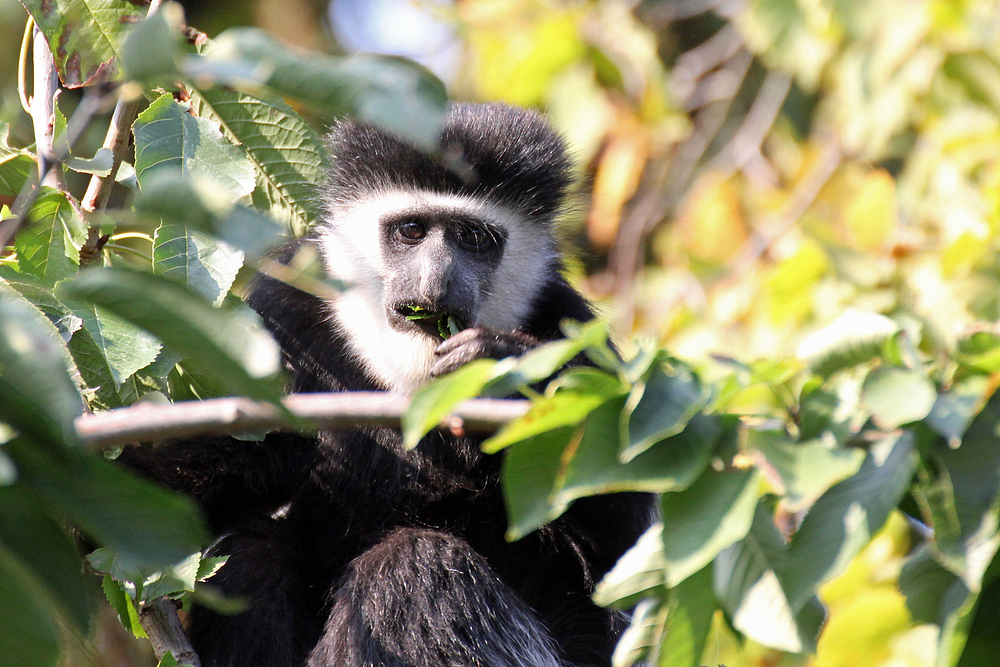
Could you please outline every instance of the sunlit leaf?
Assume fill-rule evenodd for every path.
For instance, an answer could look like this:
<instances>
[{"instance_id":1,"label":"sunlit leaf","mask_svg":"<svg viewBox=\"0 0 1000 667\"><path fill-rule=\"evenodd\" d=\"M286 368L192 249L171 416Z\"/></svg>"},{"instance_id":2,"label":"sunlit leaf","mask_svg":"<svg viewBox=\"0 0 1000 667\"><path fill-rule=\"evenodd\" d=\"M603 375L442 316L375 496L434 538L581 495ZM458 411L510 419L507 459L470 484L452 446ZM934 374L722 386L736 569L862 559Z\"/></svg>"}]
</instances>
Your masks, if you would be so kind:
<instances>
[{"instance_id":1,"label":"sunlit leaf","mask_svg":"<svg viewBox=\"0 0 1000 667\"><path fill-rule=\"evenodd\" d=\"M45 188L32 207L29 216L30 225L19 233L15 242L20 270L49 285L76 274L79 266L79 252L87 237L87 228L74 204L67 195L50 188Z\"/></svg>"},{"instance_id":2,"label":"sunlit leaf","mask_svg":"<svg viewBox=\"0 0 1000 667\"><path fill-rule=\"evenodd\" d=\"M937 393L933 384L922 371L883 366L872 371L865 380L861 396L861 404L882 428L890 430L904 424L920 420L928 416L937 398Z\"/></svg>"},{"instance_id":3,"label":"sunlit leaf","mask_svg":"<svg viewBox=\"0 0 1000 667\"><path fill-rule=\"evenodd\" d=\"M153 253L153 268L155 272L189 286L216 306L221 305L243 263L243 253L212 237L183 226L166 224L158 228L154 236Z\"/></svg>"},{"instance_id":4,"label":"sunlit leaf","mask_svg":"<svg viewBox=\"0 0 1000 667\"><path fill-rule=\"evenodd\" d=\"M883 345L900 330L899 325L884 315L851 310L845 313L829 325L815 332L804 340L797 351L797 356L805 360L815 374L822 376L828 376L834 372L866 362L878 357L881 353Z\"/></svg>"},{"instance_id":5,"label":"sunlit leaf","mask_svg":"<svg viewBox=\"0 0 1000 667\"><path fill-rule=\"evenodd\" d=\"M257 186L252 194L255 207L286 225L293 235L300 236L315 222L319 214L316 187L323 179L324 152L318 135L280 97L260 92L253 96L246 93L224 88L195 89L192 98L192 106L199 116L209 118L219 124L224 134L244 148L257 173Z\"/></svg>"},{"instance_id":6,"label":"sunlit leaf","mask_svg":"<svg viewBox=\"0 0 1000 667\"><path fill-rule=\"evenodd\" d=\"M135 139L135 171L141 187L154 175L164 169L178 170L188 178L205 178L219 184L234 200L250 194L255 187L256 175L253 167L243 150L224 137L218 125L209 119L192 116L169 94L163 94L139 115L133 127Z\"/></svg>"},{"instance_id":7,"label":"sunlit leaf","mask_svg":"<svg viewBox=\"0 0 1000 667\"><path fill-rule=\"evenodd\" d=\"M63 85L73 88L110 80L116 76L115 59L119 56L122 43L131 25L146 15L146 6L125 0L22 0L23 4L31 15L49 44Z\"/></svg>"},{"instance_id":8,"label":"sunlit leaf","mask_svg":"<svg viewBox=\"0 0 1000 667\"><path fill-rule=\"evenodd\" d=\"M724 609L730 614L734 627L759 643L793 653L813 649L824 619L822 608L814 596L794 604L781 579L781 574L789 570L789 554L782 538L775 527L771 514L762 501L758 506L750 533L743 539L720 553L714 565L714 590Z\"/></svg>"}]
</instances>

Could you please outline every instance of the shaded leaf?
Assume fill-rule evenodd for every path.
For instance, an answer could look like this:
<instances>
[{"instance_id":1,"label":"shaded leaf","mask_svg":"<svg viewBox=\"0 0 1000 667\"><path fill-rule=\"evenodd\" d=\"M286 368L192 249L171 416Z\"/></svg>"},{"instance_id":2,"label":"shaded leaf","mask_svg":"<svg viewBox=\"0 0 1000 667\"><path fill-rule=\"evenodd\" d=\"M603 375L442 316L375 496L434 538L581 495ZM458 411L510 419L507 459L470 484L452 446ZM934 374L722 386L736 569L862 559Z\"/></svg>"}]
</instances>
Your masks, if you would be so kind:
<instances>
[{"instance_id":1,"label":"shaded leaf","mask_svg":"<svg viewBox=\"0 0 1000 667\"><path fill-rule=\"evenodd\" d=\"M602 606L615 606L628 609L644 597L649 597L666 584L665 568L666 562L663 549L664 524L658 521L644 533L632 548L627 551L597 585L593 595L595 603Z\"/></svg>"},{"instance_id":2,"label":"shaded leaf","mask_svg":"<svg viewBox=\"0 0 1000 667\"><path fill-rule=\"evenodd\" d=\"M759 494L759 478L756 470L720 472L708 468L683 492L667 493L662 497L663 545L664 567L668 586L675 587L710 563L722 549L745 537L752 523Z\"/></svg>"},{"instance_id":3,"label":"shaded leaf","mask_svg":"<svg viewBox=\"0 0 1000 667\"><path fill-rule=\"evenodd\" d=\"M507 540L516 540L556 518L568 507L568 503L561 502L554 496L563 452L573 439L577 429L569 428L560 428L538 434L518 442L507 449L503 462L502 479L508 521Z\"/></svg>"},{"instance_id":4,"label":"shaded leaf","mask_svg":"<svg viewBox=\"0 0 1000 667\"><path fill-rule=\"evenodd\" d=\"M192 78L207 77L222 83L239 83L225 79L235 69L245 81L248 76L271 87L282 96L295 98L326 114L336 116L353 115L379 126L429 151L437 147L447 96L444 85L427 70L406 59L386 56L358 55L347 58L339 58L313 53L307 54L288 48L262 30L250 28L231 28L216 37L215 46L201 61L193 60L188 63L188 71Z\"/></svg>"},{"instance_id":5,"label":"shaded leaf","mask_svg":"<svg viewBox=\"0 0 1000 667\"><path fill-rule=\"evenodd\" d=\"M916 465L916 453L912 434L905 432L873 444L858 472L833 487L815 502L792 539L789 549L792 562L790 568L781 575L791 602L795 608L801 608L821 585L841 572L855 555L861 551L881 528L908 488Z\"/></svg>"},{"instance_id":6,"label":"shaded leaf","mask_svg":"<svg viewBox=\"0 0 1000 667\"><path fill-rule=\"evenodd\" d=\"M60 654L60 630L50 608L46 605L44 596L40 592L40 583L0 544L0 624L5 629L0 635L0 664L22 667L47 667L56 665Z\"/></svg>"},{"instance_id":7,"label":"shaded leaf","mask_svg":"<svg viewBox=\"0 0 1000 667\"><path fill-rule=\"evenodd\" d=\"M704 469L723 431L721 421L714 417L696 415L681 433L661 441L626 463L619 462L618 453L619 421L625 398L610 400L593 411L587 418L583 436L566 464L559 499L565 503L583 496L629 490L657 492L666 492L684 489L692 483Z\"/></svg>"},{"instance_id":8,"label":"shaded leaf","mask_svg":"<svg viewBox=\"0 0 1000 667\"><path fill-rule=\"evenodd\" d=\"M37 442L58 446L76 441L74 419L83 412L83 402L67 370L71 363L65 346L57 331L44 316L10 288L0 284L0 421L6 422Z\"/></svg>"},{"instance_id":9,"label":"shaded leaf","mask_svg":"<svg viewBox=\"0 0 1000 667\"><path fill-rule=\"evenodd\" d=\"M623 462L628 462L657 442L680 432L696 412L708 402L709 394L689 370L678 365L661 362L653 365L649 373L634 385L621 415L621 434L622 446L620 457Z\"/></svg>"},{"instance_id":10,"label":"shaded leaf","mask_svg":"<svg viewBox=\"0 0 1000 667\"><path fill-rule=\"evenodd\" d=\"M58 292L64 297L89 301L156 336L170 349L196 363L223 383L231 392L263 400L277 401L281 392L276 376L279 370L279 351L277 345L260 324L259 319L246 308L227 310L215 309L189 288L162 277L147 273L123 268L100 268L83 271L77 279L60 284Z\"/></svg>"},{"instance_id":11,"label":"shaded leaf","mask_svg":"<svg viewBox=\"0 0 1000 667\"><path fill-rule=\"evenodd\" d=\"M31 575L45 592L44 597L75 630L82 633L87 631L93 606L89 589L81 571L82 563L76 545L64 527L48 514L38 498L19 485L0 487L0 550L4 550L10 558L17 559L20 568Z\"/></svg>"}]
</instances>

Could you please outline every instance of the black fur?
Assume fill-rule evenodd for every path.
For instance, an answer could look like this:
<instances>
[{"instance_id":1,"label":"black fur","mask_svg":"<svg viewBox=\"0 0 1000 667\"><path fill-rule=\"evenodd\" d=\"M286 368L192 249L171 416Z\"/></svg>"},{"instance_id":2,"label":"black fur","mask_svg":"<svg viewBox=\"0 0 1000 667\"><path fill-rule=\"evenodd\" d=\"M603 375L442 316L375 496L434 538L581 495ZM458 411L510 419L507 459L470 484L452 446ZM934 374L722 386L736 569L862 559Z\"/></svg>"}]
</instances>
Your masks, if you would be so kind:
<instances>
[{"instance_id":1,"label":"black fur","mask_svg":"<svg viewBox=\"0 0 1000 667\"><path fill-rule=\"evenodd\" d=\"M155 449L129 448L121 457L126 464L197 497L216 531L225 535L214 551L231 557L211 582L227 594L246 597L250 607L241 614L226 617L196 606L191 615L190 634L205 667L359 667L366 664L392 667L607 666L622 621L619 616L590 602L592 586L647 527L653 510L648 495L624 494L578 500L564 516L515 543L505 542L506 516L500 486L501 455L484 455L479 440L432 431L413 451L403 451L398 430L378 427L322 432L315 437L273 433L260 443L208 439L166 444ZM340 198L363 196L366 187L426 187L483 196L547 221L557 207L565 184L565 156L553 133L534 115L498 106L459 107L450 115L444 146L460 145L478 175L474 183L459 179L432 160L375 131L342 123L332 144L337 159L329 193ZM294 393L378 389L355 359L321 299L263 276L256 281L247 301L259 312L281 346ZM584 321L593 318L587 302L565 282L554 263L521 330L501 334L520 351L560 336L559 323L564 317ZM471 333L484 357L496 352L479 333ZM285 262L309 237L277 254ZM388 159L393 167L381 171L372 155ZM351 193L348 179L361 179L361 190ZM406 181L400 167L414 171Z\"/></svg>"},{"instance_id":2,"label":"black fur","mask_svg":"<svg viewBox=\"0 0 1000 667\"><path fill-rule=\"evenodd\" d=\"M420 189L485 198L492 203L506 206L541 221L548 221L558 209L569 181L570 164L561 139L537 113L500 104L457 104L450 107L442 133L442 153L431 157L411 145L368 126L342 120L331 134L328 147L334 161L326 193L328 202L354 201L362 190ZM378 155L378 163L371 161L373 155Z\"/></svg>"}]
</instances>

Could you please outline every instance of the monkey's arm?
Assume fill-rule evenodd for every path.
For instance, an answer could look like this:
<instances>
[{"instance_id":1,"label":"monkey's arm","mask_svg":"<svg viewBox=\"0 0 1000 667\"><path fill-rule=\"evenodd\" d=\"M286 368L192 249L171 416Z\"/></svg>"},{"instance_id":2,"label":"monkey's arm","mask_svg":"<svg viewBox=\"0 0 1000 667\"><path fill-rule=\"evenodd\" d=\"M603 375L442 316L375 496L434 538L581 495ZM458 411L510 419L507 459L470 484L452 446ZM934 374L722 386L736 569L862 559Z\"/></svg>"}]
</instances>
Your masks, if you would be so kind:
<instances>
[{"instance_id":1,"label":"monkey's arm","mask_svg":"<svg viewBox=\"0 0 1000 667\"><path fill-rule=\"evenodd\" d=\"M153 447L126 447L117 460L140 474L193 497L200 505L214 530L222 531L243 517L273 512L290 499L293 492L301 486L308 473L308 468L315 454L315 442L311 439L291 434L271 434L263 442L242 441L225 437L198 438L166 443Z\"/></svg>"}]
</instances>

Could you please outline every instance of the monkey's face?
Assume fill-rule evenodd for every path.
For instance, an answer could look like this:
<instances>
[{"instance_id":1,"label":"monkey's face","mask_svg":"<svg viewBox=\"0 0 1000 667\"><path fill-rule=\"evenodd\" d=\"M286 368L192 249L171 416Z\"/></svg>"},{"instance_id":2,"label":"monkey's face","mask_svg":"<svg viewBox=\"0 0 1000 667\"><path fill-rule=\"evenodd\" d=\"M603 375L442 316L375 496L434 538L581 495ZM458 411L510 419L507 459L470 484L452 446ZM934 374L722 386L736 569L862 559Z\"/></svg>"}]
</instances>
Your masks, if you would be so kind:
<instances>
[{"instance_id":1,"label":"monkey's face","mask_svg":"<svg viewBox=\"0 0 1000 667\"><path fill-rule=\"evenodd\" d=\"M430 210L418 212L403 212L384 216L380 222L382 254L385 268L384 280L386 313L389 325L397 330L417 332L436 338L446 337L449 326L455 329L466 329L475 322L482 299L489 294L492 279L503 258L506 241L506 231L487 220L447 210Z\"/></svg>"},{"instance_id":2,"label":"monkey's face","mask_svg":"<svg viewBox=\"0 0 1000 667\"><path fill-rule=\"evenodd\" d=\"M368 193L368 197L330 207L330 217L314 234L329 274L349 284L350 288L330 305L334 318L333 325L347 338L355 354L379 385L407 392L427 381L448 322L457 329L476 327L499 331L515 331L522 325L555 260L555 245L547 226L477 199L431 192Z\"/></svg>"}]
</instances>

